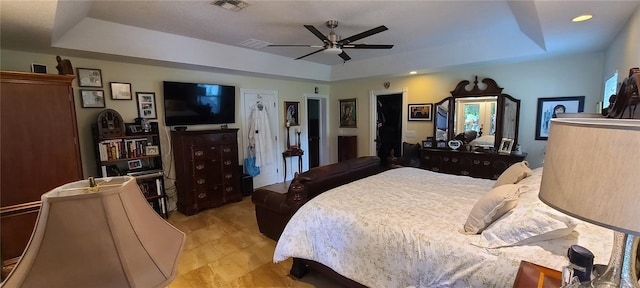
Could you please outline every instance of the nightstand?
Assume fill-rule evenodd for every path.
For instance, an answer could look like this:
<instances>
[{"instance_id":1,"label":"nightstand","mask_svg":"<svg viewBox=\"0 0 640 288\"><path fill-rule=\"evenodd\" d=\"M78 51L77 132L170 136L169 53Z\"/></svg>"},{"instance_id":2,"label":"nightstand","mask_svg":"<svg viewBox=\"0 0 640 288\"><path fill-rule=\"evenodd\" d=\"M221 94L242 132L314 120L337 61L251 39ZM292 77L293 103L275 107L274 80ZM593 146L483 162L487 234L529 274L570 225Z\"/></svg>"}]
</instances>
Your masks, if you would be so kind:
<instances>
[{"instance_id":1,"label":"nightstand","mask_svg":"<svg viewBox=\"0 0 640 288\"><path fill-rule=\"evenodd\" d=\"M555 288L560 287L562 283L562 275L560 271L555 270L535 264L525 261L521 261L519 269L514 283L513 288L526 288L530 287Z\"/></svg>"}]
</instances>

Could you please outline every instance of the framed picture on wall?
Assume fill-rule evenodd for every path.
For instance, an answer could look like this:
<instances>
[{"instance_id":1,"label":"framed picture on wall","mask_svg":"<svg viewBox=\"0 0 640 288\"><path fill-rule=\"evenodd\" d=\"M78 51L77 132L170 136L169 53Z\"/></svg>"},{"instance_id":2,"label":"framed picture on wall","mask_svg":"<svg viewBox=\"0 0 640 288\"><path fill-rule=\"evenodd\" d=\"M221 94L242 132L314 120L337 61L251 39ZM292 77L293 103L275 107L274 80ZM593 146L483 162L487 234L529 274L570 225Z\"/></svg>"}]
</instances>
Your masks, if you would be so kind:
<instances>
[{"instance_id":1,"label":"framed picture on wall","mask_svg":"<svg viewBox=\"0 0 640 288\"><path fill-rule=\"evenodd\" d=\"M289 126L298 126L299 124L299 102L289 102L285 101L284 103L285 109L285 123L288 123Z\"/></svg>"},{"instance_id":2,"label":"framed picture on wall","mask_svg":"<svg viewBox=\"0 0 640 288\"><path fill-rule=\"evenodd\" d=\"M138 114L140 118L153 119L157 119L157 111L155 99L155 92L136 92L138 107Z\"/></svg>"},{"instance_id":3,"label":"framed picture on wall","mask_svg":"<svg viewBox=\"0 0 640 288\"><path fill-rule=\"evenodd\" d=\"M105 106L104 91L102 90L80 90L81 99L83 108L104 108Z\"/></svg>"},{"instance_id":4,"label":"framed picture on wall","mask_svg":"<svg viewBox=\"0 0 640 288\"><path fill-rule=\"evenodd\" d=\"M535 140L547 140L549 133L549 126L551 118L556 118L557 113L576 113L583 112L584 106L585 96L576 96L574 97L562 97L542 98L538 98L536 125L536 131Z\"/></svg>"},{"instance_id":5,"label":"framed picture on wall","mask_svg":"<svg viewBox=\"0 0 640 288\"><path fill-rule=\"evenodd\" d=\"M432 119L432 104L409 104L408 107L408 120L411 121L431 121Z\"/></svg>"},{"instance_id":6,"label":"framed picture on wall","mask_svg":"<svg viewBox=\"0 0 640 288\"><path fill-rule=\"evenodd\" d=\"M110 82L111 91L111 95L113 100L132 100L131 84L129 83L115 82Z\"/></svg>"},{"instance_id":7,"label":"framed picture on wall","mask_svg":"<svg viewBox=\"0 0 640 288\"><path fill-rule=\"evenodd\" d=\"M81 68L77 68L78 81L79 87L96 87L100 88L103 87L101 73L101 69Z\"/></svg>"},{"instance_id":8,"label":"framed picture on wall","mask_svg":"<svg viewBox=\"0 0 640 288\"><path fill-rule=\"evenodd\" d=\"M344 128L357 128L357 108L356 104L357 104L356 98L349 99L339 99L340 123L339 127Z\"/></svg>"}]
</instances>

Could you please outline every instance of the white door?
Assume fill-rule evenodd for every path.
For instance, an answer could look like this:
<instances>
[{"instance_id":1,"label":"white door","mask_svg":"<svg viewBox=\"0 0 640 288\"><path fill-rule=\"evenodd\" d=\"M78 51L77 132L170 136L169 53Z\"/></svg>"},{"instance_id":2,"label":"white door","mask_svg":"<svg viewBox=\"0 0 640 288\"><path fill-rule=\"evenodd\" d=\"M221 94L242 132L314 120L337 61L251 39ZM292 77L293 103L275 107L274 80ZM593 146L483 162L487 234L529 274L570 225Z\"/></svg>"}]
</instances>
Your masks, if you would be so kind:
<instances>
[{"instance_id":1,"label":"white door","mask_svg":"<svg viewBox=\"0 0 640 288\"><path fill-rule=\"evenodd\" d=\"M244 144L243 151L246 158L249 154L249 144L248 137L249 121L252 110L256 108L260 101L267 113L270 125L270 129L272 141L272 148L271 155L274 155L272 163L264 164L260 167L260 174L253 177L253 189L276 183L281 182L283 177L281 173L282 162L281 155L278 151L279 145L278 137L279 133L278 118L277 95L277 91L271 90L263 90L241 89L241 93L243 98L243 131L242 135Z\"/></svg>"}]
</instances>

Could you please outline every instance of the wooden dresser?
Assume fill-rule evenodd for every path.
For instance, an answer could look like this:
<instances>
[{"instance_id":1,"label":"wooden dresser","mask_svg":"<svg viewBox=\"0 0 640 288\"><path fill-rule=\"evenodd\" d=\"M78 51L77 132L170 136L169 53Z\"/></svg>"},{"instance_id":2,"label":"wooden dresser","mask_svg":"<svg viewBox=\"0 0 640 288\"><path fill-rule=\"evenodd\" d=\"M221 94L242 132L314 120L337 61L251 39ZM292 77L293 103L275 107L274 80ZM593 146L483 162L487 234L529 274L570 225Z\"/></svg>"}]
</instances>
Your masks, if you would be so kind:
<instances>
[{"instance_id":1,"label":"wooden dresser","mask_svg":"<svg viewBox=\"0 0 640 288\"><path fill-rule=\"evenodd\" d=\"M507 155L492 153L457 151L445 149L427 149L421 149L420 156L421 168L433 171L458 175L463 175L480 178L491 179L496 179L511 165L517 162L523 161L526 157L526 153L519 155L512 154Z\"/></svg>"},{"instance_id":2,"label":"wooden dresser","mask_svg":"<svg viewBox=\"0 0 640 288\"><path fill-rule=\"evenodd\" d=\"M171 131L172 146L176 172L177 204L178 210L186 215L192 215L203 209L220 206L229 202L242 201L242 192L240 186L242 178L238 161L238 148L237 137L238 129L224 129L222 130L183 131Z\"/></svg>"},{"instance_id":3,"label":"wooden dresser","mask_svg":"<svg viewBox=\"0 0 640 288\"><path fill-rule=\"evenodd\" d=\"M74 99L71 86L74 76L70 76L1 71L0 76L1 153L0 196L1 258L4 262L20 257L29 240L41 205L41 195L63 184L82 179L82 167L78 140Z\"/></svg>"},{"instance_id":4,"label":"wooden dresser","mask_svg":"<svg viewBox=\"0 0 640 288\"><path fill-rule=\"evenodd\" d=\"M338 136L338 162L340 162L351 159L357 158L357 136Z\"/></svg>"}]
</instances>

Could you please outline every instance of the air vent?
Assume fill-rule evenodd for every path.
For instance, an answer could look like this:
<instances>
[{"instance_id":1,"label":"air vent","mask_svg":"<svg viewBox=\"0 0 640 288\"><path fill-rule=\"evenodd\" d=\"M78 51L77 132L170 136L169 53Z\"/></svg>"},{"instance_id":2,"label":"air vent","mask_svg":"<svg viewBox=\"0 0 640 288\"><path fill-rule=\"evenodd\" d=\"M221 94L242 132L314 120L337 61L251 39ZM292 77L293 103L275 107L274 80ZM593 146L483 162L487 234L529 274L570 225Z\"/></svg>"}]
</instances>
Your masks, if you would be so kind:
<instances>
[{"instance_id":1,"label":"air vent","mask_svg":"<svg viewBox=\"0 0 640 288\"><path fill-rule=\"evenodd\" d=\"M248 3L244 1L240 0L216 0L218 1L214 1L210 4L218 6L231 11L237 12L248 6Z\"/></svg>"},{"instance_id":2,"label":"air vent","mask_svg":"<svg viewBox=\"0 0 640 288\"><path fill-rule=\"evenodd\" d=\"M246 47L256 49L261 49L268 46L269 45L273 44L265 41L254 39L249 39L237 44L244 47Z\"/></svg>"}]
</instances>

